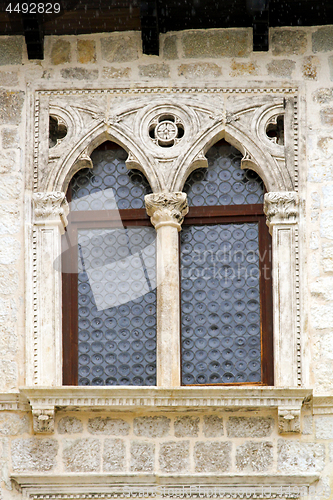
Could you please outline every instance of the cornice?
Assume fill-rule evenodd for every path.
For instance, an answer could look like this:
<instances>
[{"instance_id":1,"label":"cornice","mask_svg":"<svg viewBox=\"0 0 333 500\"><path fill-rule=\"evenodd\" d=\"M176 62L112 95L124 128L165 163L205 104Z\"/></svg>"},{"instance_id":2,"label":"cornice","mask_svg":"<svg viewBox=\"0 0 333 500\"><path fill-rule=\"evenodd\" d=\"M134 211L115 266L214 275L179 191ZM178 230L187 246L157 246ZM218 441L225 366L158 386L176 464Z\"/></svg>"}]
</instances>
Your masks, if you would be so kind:
<instances>
[{"instance_id":1,"label":"cornice","mask_svg":"<svg viewBox=\"0 0 333 500\"><path fill-rule=\"evenodd\" d=\"M313 414L316 415L322 415L333 414L333 395L331 396L327 395L325 396L314 396L313 399Z\"/></svg>"}]
</instances>

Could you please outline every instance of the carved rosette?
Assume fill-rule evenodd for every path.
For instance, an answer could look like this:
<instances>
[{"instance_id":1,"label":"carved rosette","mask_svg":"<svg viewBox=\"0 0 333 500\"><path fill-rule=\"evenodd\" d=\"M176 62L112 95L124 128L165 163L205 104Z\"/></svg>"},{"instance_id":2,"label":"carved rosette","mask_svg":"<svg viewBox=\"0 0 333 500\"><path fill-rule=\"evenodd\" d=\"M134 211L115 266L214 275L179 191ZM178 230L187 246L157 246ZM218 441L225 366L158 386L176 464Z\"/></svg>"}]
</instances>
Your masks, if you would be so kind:
<instances>
[{"instance_id":1,"label":"carved rosette","mask_svg":"<svg viewBox=\"0 0 333 500\"><path fill-rule=\"evenodd\" d=\"M152 223L156 229L162 226L171 226L176 227L178 231L180 231L184 216L188 213L187 196L185 192L176 192L174 193L154 193L145 196L145 202L147 213L151 218Z\"/></svg>"},{"instance_id":2,"label":"carved rosette","mask_svg":"<svg viewBox=\"0 0 333 500\"><path fill-rule=\"evenodd\" d=\"M298 212L298 202L299 204L298 195L296 192L270 192L264 195L264 211L267 217L267 224L271 232L272 226L276 224L294 224L297 222Z\"/></svg>"},{"instance_id":3,"label":"carved rosette","mask_svg":"<svg viewBox=\"0 0 333 500\"><path fill-rule=\"evenodd\" d=\"M67 217L69 210L68 204L64 192L39 192L34 194L33 193L34 215L35 224L39 225L52 224L60 224L64 228L68 224Z\"/></svg>"}]
</instances>

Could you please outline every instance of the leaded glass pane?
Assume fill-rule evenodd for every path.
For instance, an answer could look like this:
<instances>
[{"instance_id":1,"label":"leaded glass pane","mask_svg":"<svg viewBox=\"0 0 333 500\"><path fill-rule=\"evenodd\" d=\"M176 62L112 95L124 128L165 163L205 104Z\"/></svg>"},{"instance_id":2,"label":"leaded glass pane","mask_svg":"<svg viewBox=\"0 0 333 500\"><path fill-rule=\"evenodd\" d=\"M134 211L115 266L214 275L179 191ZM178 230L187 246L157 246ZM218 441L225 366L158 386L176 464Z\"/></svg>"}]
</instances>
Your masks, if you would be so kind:
<instances>
[{"instance_id":1,"label":"leaded glass pane","mask_svg":"<svg viewBox=\"0 0 333 500\"><path fill-rule=\"evenodd\" d=\"M259 277L259 248L257 223L200 225L184 226L181 235L181 297L182 319L182 383L186 385L191 384L261 382L261 345L260 322Z\"/></svg>"},{"instance_id":2,"label":"leaded glass pane","mask_svg":"<svg viewBox=\"0 0 333 500\"><path fill-rule=\"evenodd\" d=\"M264 187L262 180L254 171L246 169L242 170L241 165L242 154L232 146L226 143L216 143L207 153L208 169L197 169L190 174L184 186L184 190L187 194L189 206L205 206L228 205L257 204L263 203Z\"/></svg>"}]
</instances>

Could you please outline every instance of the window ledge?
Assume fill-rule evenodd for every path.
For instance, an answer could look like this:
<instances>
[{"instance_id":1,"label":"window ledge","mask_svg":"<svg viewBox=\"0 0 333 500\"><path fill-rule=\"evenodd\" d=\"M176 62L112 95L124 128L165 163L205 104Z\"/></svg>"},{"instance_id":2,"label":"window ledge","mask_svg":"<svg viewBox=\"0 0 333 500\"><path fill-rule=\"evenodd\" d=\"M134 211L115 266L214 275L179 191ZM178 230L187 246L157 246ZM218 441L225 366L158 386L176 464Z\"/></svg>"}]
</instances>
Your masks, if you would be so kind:
<instances>
[{"instance_id":1,"label":"window ledge","mask_svg":"<svg viewBox=\"0 0 333 500\"><path fill-rule=\"evenodd\" d=\"M171 388L149 387L86 387L62 386L64 387L24 387L20 389L20 394L27 399L32 409L34 425L34 432L39 433L48 433L54 431L54 416L56 408L88 410L111 410L132 411L137 409L149 411L156 410L171 411L195 409L201 410L210 409L240 409L244 410L263 409L278 409L280 433L300 432L300 415L302 406L312 399L312 389L243 386L231 387L179 387Z\"/></svg>"}]
</instances>

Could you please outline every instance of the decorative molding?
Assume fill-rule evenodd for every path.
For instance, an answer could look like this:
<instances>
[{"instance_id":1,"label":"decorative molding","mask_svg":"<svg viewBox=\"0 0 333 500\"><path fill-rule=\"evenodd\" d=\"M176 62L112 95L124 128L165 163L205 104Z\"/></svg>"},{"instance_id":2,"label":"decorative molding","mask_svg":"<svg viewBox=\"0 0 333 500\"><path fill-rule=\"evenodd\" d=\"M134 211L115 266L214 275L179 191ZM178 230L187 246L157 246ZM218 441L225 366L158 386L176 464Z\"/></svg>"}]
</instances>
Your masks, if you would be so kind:
<instances>
[{"instance_id":1,"label":"decorative molding","mask_svg":"<svg viewBox=\"0 0 333 500\"><path fill-rule=\"evenodd\" d=\"M38 409L34 408L32 411L33 419L33 427L34 433L53 433L54 431L55 410L53 406L52 408L44 408Z\"/></svg>"},{"instance_id":2,"label":"decorative molding","mask_svg":"<svg viewBox=\"0 0 333 500\"><path fill-rule=\"evenodd\" d=\"M145 202L147 213L151 218L151 222L154 226L156 230L162 226L171 226L176 227L180 232L184 216L188 213L187 196L185 192L176 192L174 193L154 193L145 196Z\"/></svg>"},{"instance_id":3,"label":"decorative molding","mask_svg":"<svg viewBox=\"0 0 333 500\"><path fill-rule=\"evenodd\" d=\"M298 196L296 192L270 192L265 194L264 199L264 211L267 217L267 224L271 232L272 226L276 224L296 224L297 220L298 212Z\"/></svg>"},{"instance_id":4,"label":"decorative molding","mask_svg":"<svg viewBox=\"0 0 333 500\"><path fill-rule=\"evenodd\" d=\"M300 422L301 412L300 408L292 408L288 409L279 407L278 412L278 426L280 434L291 433L300 433L301 429L300 428Z\"/></svg>"},{"instance_id":5,"label":"decorative molding","mask_svg":"<svg viewBox=\"0 0 333 500\"><path fill-rule=\"evenodd\" d=\"M26 398L22 398L22 395L19 393L0 393L0 411L17 411L21 410L26 411L30 409L30 408L26 400Z\"/></svg>"},{"instance_id":6,"label":"decorative molding","mask_svg":"<svg viewBox=\"0 0 333 500\"><path fill-rule=\"evenodd\" d=\"M333 396L314 396L313 399L313 414L324 415L330 414L333 415Z\"/></svg>"},{"instance_id":7,"label":"decorative molding","mask_svg":"<svg viewBox=\"0 0 333 500\"><path fill-rule=\"evenodd\" d=\"M61 224L65 228L68 222L67 217L69 211L69 207L64 192L39 192L33 194L35 225L46 225Z\"/></svg>"}]
</instances>

